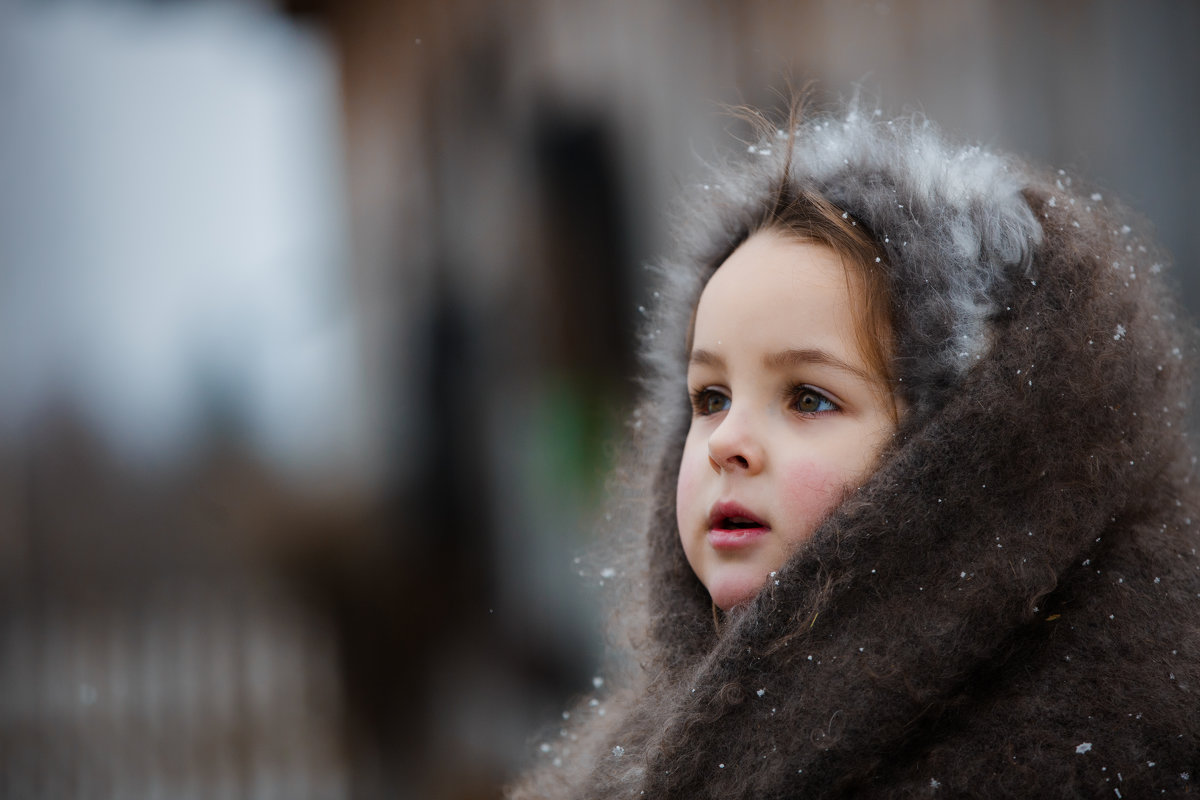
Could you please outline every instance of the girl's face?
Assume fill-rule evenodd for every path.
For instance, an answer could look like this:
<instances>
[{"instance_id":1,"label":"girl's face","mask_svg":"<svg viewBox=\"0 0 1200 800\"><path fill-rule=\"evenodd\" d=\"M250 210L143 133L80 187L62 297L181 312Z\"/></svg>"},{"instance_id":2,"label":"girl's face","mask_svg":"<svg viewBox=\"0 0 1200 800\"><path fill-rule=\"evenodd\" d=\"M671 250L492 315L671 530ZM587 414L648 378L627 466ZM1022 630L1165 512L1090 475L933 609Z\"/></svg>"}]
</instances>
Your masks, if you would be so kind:
<instances>
[{"instance_id":1,"label":"girl's face","mask_svg":"<svg viewBox=\"0 0 1200 800\"><path fill-rule=\"evenodd\" d=\"M895 404L882 378L870 372L856 341L851 291L861 291L857 275L849 275L834 250L778 232L764 231L752 235L716 271L703 291L697 309L687 378L694 412L682 457L676 502L678 526L687 560L718 606L726 610L748 602L814 529L871 470L880 449L895 427Z\"/></svg>"}]
</instances>

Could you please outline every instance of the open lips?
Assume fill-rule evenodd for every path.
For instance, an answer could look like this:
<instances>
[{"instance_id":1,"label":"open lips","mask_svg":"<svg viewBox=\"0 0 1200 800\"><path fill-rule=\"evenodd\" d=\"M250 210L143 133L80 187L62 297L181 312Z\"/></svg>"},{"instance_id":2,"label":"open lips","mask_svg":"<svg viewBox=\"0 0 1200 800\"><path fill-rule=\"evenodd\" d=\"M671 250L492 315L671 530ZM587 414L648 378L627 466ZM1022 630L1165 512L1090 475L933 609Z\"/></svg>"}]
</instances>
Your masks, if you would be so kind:
<instances>
[{"instance_id":1,"label":"open lips","mask_svg":"<svg viewBox=\"0 0 1200 800\"><path fill-rule=\"evenodd\" d=\"M740 505L731 501L725 501L715 504L709 515L709 531L707 537L709 544L716 549L732 549L748 546L771 530L768 523Z\"/></svg>"},{"instance_id":2,"label":"open lips","mask_svg":"<svg viewBox=\"0 0 1200 800\"><path fill-rule=\"evenodd\" d=\"M721 501L714 505L710 512L709 521L709 527L713 530L741 530L770 527L766 522L744 507L734 501Z\"/></svg>"},{"instance_id":3,"label":"open lips","mask_svg":"<svg viewBox=\"0 0 1200 800\"><path fill-rule=\"evenodd\" d=\"M742 516L736 516L732 517L725 517L712 527L721 529L732 530L763 527L760 521L750 518Z\"/></svg>"}]
</instances>

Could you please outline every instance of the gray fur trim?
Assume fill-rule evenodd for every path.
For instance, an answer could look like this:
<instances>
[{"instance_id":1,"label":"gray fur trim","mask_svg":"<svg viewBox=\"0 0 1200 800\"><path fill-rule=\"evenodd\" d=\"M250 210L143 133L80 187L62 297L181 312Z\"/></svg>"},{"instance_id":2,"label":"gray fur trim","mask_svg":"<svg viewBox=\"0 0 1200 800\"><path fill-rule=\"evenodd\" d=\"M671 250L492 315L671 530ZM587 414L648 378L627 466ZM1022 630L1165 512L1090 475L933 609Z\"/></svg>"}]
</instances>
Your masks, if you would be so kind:
<instances>
[{"instance_id":1,"label":"gray fur trim","mask_svg":"<svg viewBox=\"0 0 1200 800\"><path fill-rule=\"evenodd\" d=\"M750 146L744 154L713 169L713 176L694 187L678 218L676 258L661 266L660 308L646 337L645 360L667 386L682 386L680 351L684 348L691 313L708 278L730 252L753 231L774 196L785 170L793 186L820 194L870 231L882 247L890 269L897 322L897 371L908 406L918 412L936 407L989 347L988 321L1002 310L1013 280L1037 280L1032 268L1034 248L1042 241L1042 230L1021 191L1028 179L1019 163L977 146L950 145L930 122L919 117L886 120L853 107L840 117L813 117L796 128L792 140L782 129Z\"/></svg>"}]
</instances>

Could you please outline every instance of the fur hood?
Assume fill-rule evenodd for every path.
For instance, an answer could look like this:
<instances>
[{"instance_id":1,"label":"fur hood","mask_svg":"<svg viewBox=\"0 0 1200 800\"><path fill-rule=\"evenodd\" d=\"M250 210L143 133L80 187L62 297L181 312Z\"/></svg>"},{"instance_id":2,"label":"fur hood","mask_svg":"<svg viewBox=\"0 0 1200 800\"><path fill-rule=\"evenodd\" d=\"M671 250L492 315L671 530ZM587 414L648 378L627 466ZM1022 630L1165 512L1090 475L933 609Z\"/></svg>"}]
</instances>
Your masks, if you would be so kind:
<instances>
[{"instance_id":1,"label":"fur hood","mask_svg":"<svg viewBox=\"0 0 1200 800\"><path fill-rule=\"evenodd\" d=\"M635 414L636 454L625 469L621 506L631 509L616 533L624 603L615 616L627 640L623 687L583 701L541 749L541 762L509 796L725 798L971 796L1043 797L1184 795L1200 777L1200 585L1192 456L1185 429L1193 339L1160 280L1161 256L1114 202L1071 181L976 147L954 147L922 119L889 120L854 108L838 116L812 118L788 131L771 131L693 191L674 257L661 265L656 311L645 334L646 398ZM684 557L675 522L675 485L690 412L686 389L686 337L690 316L708 276L758 225L783 183L816 192L868 230L884 251L894 307L895 375L908 409L873 475L826 519L748 608L715 624L712 603Z\"/></svg>"}]
</instances>

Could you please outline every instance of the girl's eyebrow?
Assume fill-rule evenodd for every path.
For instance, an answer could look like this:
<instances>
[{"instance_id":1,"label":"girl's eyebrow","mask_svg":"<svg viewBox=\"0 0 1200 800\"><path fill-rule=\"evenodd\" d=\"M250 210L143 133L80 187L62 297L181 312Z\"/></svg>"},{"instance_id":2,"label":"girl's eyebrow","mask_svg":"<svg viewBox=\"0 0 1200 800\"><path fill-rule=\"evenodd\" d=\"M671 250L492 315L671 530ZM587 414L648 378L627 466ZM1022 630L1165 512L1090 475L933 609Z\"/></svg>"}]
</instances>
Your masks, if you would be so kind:
<instances>
[{"instance_id":1,"label":"girl's eyebrow","mask_svg":"<svg viewBox=\"0 0 1200 800\"><path fill-rule=\"evenodd\" d=\"M850 364L824 350L808 348L804 349L789 349L765 355L763 359L764 367L775 372L803 365L822 365L846 371L864 380L871 381L871 375L865 370ZM719 369L725 369L725 360L721 355L704 349L694 349L689 359L689 365L713 367Z\"/></svg>"},{"instance_id":2,"label":"girl's eyebrow","mask_svg":"<svg viewBox=\"0 0 1200 800\"><path fill-rule=\"evenodd\" d=\"M848 372L864 380L870 381L871 377L867 371L844 361L826 351L818 349L789 349L765 355L763 361L765 368L773 370L780 370L802 365L813 364L827 366Z\"/></svg>"},{"instance_id":3,"label":"girl's eyebrow","mask_svg":"<svg viewBox=\"0 0 1200 800\"><path fill-rule=\"evenodd\" d=\"M725 363L723 357L710 351L702 349L693 349L689 359L689 365L706 366L717 368L725 368Z\"/></svg>"}]
</instances>

